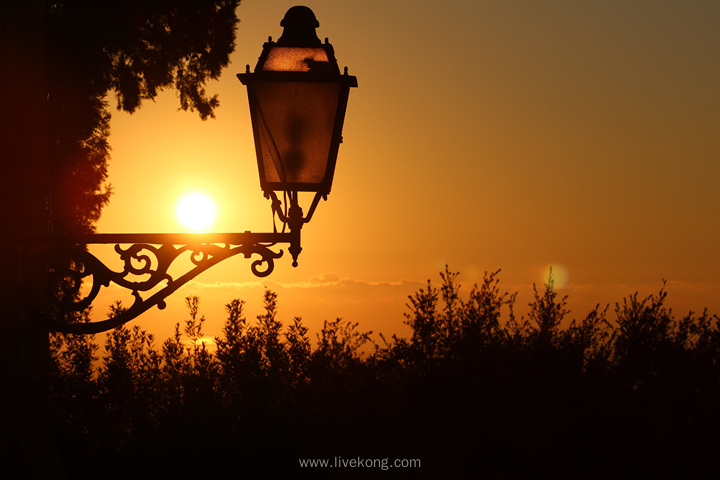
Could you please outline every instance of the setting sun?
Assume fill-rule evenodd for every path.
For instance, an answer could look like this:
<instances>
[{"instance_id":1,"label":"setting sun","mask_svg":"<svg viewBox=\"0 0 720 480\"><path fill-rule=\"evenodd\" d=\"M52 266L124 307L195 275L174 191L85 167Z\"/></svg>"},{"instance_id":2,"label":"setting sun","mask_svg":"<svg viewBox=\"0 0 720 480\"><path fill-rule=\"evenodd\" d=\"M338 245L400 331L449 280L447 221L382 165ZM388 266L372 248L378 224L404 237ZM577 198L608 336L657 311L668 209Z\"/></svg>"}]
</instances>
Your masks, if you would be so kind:
<instances>
[{"instance_id":1,"label":"setting sun","mask_svg":"<svg viewBox=\"0 0 720 480\"><path fill-rule=\"evenodd\" d=\"M177 205L176 214L178 219L183 226L192 231L206 231L215 219L216 211L214 202L207 196L201 193L193 193L183 196Z\"/></svg>"}]
</instances>

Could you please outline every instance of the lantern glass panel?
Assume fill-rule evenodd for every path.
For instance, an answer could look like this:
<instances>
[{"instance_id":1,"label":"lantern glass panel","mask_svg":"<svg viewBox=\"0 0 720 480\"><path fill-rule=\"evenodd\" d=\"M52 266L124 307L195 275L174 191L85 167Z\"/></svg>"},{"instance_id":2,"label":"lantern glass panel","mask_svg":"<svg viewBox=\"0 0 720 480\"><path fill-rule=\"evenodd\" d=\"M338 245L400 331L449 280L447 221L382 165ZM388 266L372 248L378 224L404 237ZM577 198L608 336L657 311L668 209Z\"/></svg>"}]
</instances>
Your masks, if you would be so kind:
<instances>
[{"instance_id":1,"label":"lantern glass panel","mask_svg":"<svg viewBox=\"0 0 720 480\"><path fill-rule=\"evenodd\" d=\"M329 61L327 53L324 48L314 48L282 47L274 46L269 50L268 55L262 67L262 71L283 71L306 72L317 70L319 65L329 69Z\"/></svg>"},{"instance_id":2,"label":"lantern glass panel","mask_svg":"<svg viewBox=\"0 0 720 480\"><path fill-rule=\"evenodd\" d=\"M288 185L267 185L270 184L291 184L299 190L315 191L322 190L325 183L331 181L328 166L341 90L341 84L337 82L284 82L260 80L252 83L258 109L256 121L260 138L261 170L261 182L273 189L285 189Z\"/></svg>"}]
</instances>

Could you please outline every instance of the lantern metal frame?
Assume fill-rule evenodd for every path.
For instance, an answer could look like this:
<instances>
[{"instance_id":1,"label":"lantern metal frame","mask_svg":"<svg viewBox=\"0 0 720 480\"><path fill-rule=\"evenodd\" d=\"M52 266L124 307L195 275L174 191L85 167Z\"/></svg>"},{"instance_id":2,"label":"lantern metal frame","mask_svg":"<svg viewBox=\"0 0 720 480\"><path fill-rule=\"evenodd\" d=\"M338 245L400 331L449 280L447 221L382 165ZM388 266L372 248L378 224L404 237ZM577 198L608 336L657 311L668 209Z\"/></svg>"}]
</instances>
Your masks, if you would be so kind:
<instances>
[{"instance_id":1,"label":"lantern metal frame","mask_svg":"<svg viewBox=\"0 0 720 480\"><path fill-rule=\"evenodd\" d=\"M310 71L265 71L263 68L271 51L280 44L270 40L263 45L263 52L253 73L251 73L249 65L246 66L246 73L236 75L242 83L247 86L256 151L261 188L266 193L273 191L315 191L325 196L330 193L334 175L340 143L342 143L342 132L348 101L350 88L357 87L357 77L348 75L347 66L342 74L340 74L332 47L327 40L322 46L329 60L326 71L320 72ZM276 183L267 179L262 142L263 131L269 129L255 89L257 84L274 82L288 84L317 84L330 83L339 85L338 96L325 173L322 182L312 183L286 181L282 179ZM270 141L277 157L282 157L272 137ZM281 171L283 166L277 166L276 170Z\"/></svg>"},{"instance_id":2,"label":"lantern metal frame","mask_svg":"<svg viewBox=\"0 0 720 480\"><path fill-rule=\"evenodd\" d=\"M309 72L257 72L252 74L248 72L237 75L248 87L251 113L253 109L252 83L256 81L291 82L339 82L342 90L334 126L326 178L316 187L310 188L304 184L266 182L260 156L258 162L262 189L266 198L270 199L273 218L277 217L283 225L279 232L276 226L272 232L214 233L133 233L121 234L95 233L80 235L49 235L42 238L15 240L8 243L35 245L30 277L36 294L31 300L33 310L55 331L67 333L94 334L109 330L130 321L155 306L162 310L166 305L165 299L195 277L222 261L240 254L247 258L255 257L250 269L255 276L264 277L273 272L275 260L282 257L283 251L272 247L286 243L295 267L302 248L300 233L303 225L309 222L322 198L326 199L332 184L348 97L349 88L357 85L357 78L336 72L332 75ZM102 288L117 285L130 292L134 299L132 304L112 317L101 321L77 322L77 314L87 309L97 297ZM280 40L298 37L297 33L308 34L308 17L317 25L314 15L308 7L291 7L281 24L285 30ZM113 270L87 250L87 245L112 244L122 264L122 270ZM182 275L172 276L169 272L174 262L187 252L193 267ZM307 216L299 205L299 192L315 191ZM327 41L323 47L337 66L331 45ZM276 44L270 40L264 46L261 62L267 57L268 48ZM253 130L258 148L257 123L253 116ZM283 200L279 198L277 192L283 192Z\"/></svg>"}]
</instances>

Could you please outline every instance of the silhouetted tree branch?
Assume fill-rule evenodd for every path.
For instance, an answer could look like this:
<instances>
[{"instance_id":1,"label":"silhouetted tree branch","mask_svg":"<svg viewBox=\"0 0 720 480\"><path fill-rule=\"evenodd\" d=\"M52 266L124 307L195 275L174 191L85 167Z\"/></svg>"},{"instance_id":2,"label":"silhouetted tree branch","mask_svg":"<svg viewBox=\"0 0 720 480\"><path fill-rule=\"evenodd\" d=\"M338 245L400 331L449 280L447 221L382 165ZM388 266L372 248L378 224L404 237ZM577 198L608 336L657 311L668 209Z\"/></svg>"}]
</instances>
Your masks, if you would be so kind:
<instances>
[{"instance_id":1,"label":"silhouetted tree branch","mask_svg":"<svg viewBox=\"0 0 720 480\"><path fill-rule=\"evenodd\" d=\"M117 108L132 113L142 106L143 101L154 99L163 89L172 88L178 92L180 108L198 112L202 120L212 116L219 103L217 95L209 96L205 89L207 82L218 78L235 46L235 31L238 21L235 12L240 0L210 0L97 2L81 0L53 0L48 2L47 43L49 153L54 226L58 232L74 231L90 232L109 199L111 190L107 183L107 167L110 156L109 129L111 115L108 109L107 95L115 94Z\"/></svg>"}]
</instances>

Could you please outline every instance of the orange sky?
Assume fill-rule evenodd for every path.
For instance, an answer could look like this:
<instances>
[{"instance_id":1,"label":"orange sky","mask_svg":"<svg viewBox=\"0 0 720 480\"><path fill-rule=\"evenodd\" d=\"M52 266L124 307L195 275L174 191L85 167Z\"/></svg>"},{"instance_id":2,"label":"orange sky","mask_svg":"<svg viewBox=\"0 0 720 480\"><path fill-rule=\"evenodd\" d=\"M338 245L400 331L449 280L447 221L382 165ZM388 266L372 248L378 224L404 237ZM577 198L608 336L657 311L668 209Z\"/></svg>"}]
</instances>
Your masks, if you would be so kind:
<instances>
[{"instance_id":1,"label":"orange sky","mask_svg":"<svg viewBox=\"0 0 720 480\"><path fill-rule=\"evenodd\" d=\"M322 321L342 317L377 332L402 333L406 298L449 263L467 289L486 272L502 268L501 287L519 293L517 310L522 313L531 298L532 283L542 284L548 264L565 273L572 317L582 317L597 303L611 305L637 290L642 296L657 292L667 278L670 304L678 314L707 307L720 314L720 193L717 186L720 179L720 38L717 33L720 4L712 0L687 2L625 1L447 1L428 4L411 1L334 1L307 1L320 22L319 38L330 37L340 64L358 77L359 88L352 90L332 193L303 231L303 251L296 269L285 256L266 280L253 277L248 259L234 258L210 270L169 299L167 311L152 310L134 322L165 339L177 321L185 319L184 295L199 294L209 335L219 335L224 316L222 305L237 297L246 300L250 320L261 310L263 285L279 291L280 317L286 324L299 314L315 333ZM208 89L221 95L216 120L201 121L196 114L178 111L178 99L169 91L133 115L113 114L110 178L115 192L98 225L98 232L180 232L174 213L175 204L187 190L205 191L217 201L216 231L271 231L270 205L259 189L246 92L234 75L254 65L268 35L278 38L282 31L279 23L291 2L245 0L239 9L240 24L231 66Z\"/></svg>"}]
</instances>

